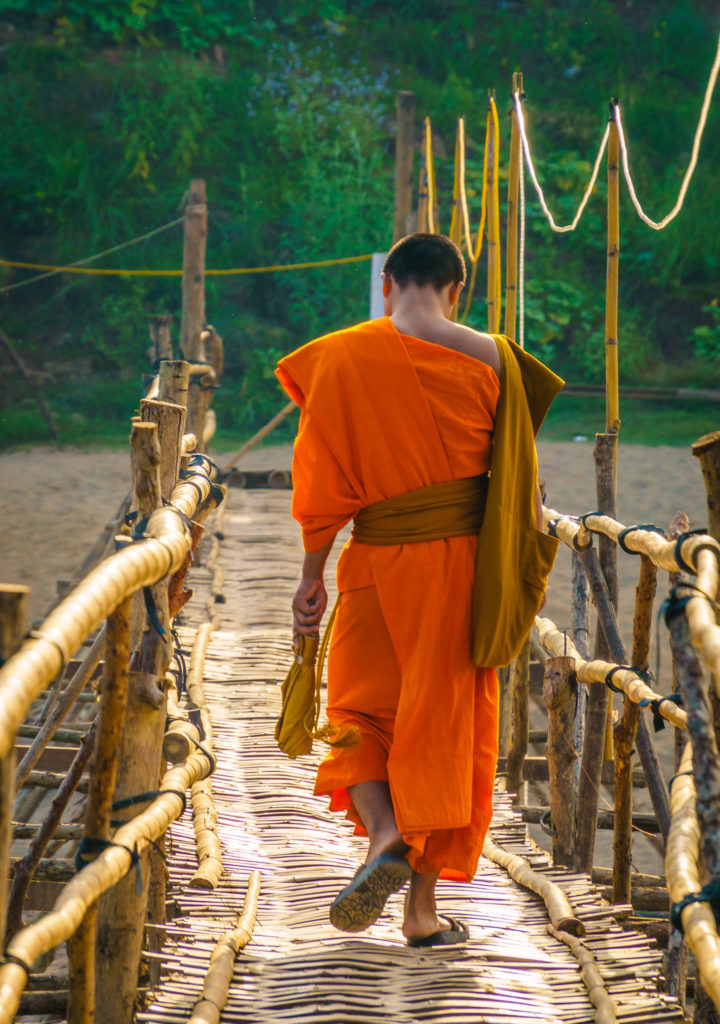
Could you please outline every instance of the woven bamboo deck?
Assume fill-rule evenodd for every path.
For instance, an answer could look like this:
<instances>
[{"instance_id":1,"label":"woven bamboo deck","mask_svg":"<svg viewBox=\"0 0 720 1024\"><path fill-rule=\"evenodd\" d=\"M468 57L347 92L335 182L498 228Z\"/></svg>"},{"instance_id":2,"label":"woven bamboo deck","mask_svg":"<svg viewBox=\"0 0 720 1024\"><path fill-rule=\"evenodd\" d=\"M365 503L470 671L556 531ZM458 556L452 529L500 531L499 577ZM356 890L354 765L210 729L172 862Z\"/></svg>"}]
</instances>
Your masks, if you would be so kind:
<instances>
[{"instance_id":1,"label":"woven bamboo deck","mask_svg":"<svg viewBox=\"0 0 720 1024\"><path fill-rule=\"evenodd\" d=\"M172 827L168 867L177 916L167 925L160 986L140 1020L159 1023L187 1021L200 994L213 945L237 921L251 869L263 872L258 917L252 941L238 957L223 1022L254 1022L351 1022L395 1024L417 1021L501 1024L524 1021L581 1024L596 1019L576 961L566 946L546 934L547 914L542 900L513 882L503 869L483 859L473 884L439 883L439 910L465 919L472 933L466 946L408 950L401 936L402 896L393 897L377 924L358 937L335 932L327 920L328 905L362 860L365 843L353 836L351 826L311 794L315 765L322 752L291 762L278 751L272 738L281 682L289 663L288 608L299 568L300 542L289 514L289 491L230 489L218 561L225 579L219 626L211 638L205 670L206 696L213 722L217 770L213 779L226 872L215 892L191 889L187 884L196 867L191 811ZM546 856L528 841L525 829L498 784L492 830L495 842L527 859L561 886L587 930L586 944L594 953L621 1022L681 1020L679 1007L657 991L662 955L639 933L622 931L586 877L552 869ZM180 632L186 647L204 614L202 595L210 593L210 574L199 566L190 581L197 592Z\"/></svg>"}]
</instances>

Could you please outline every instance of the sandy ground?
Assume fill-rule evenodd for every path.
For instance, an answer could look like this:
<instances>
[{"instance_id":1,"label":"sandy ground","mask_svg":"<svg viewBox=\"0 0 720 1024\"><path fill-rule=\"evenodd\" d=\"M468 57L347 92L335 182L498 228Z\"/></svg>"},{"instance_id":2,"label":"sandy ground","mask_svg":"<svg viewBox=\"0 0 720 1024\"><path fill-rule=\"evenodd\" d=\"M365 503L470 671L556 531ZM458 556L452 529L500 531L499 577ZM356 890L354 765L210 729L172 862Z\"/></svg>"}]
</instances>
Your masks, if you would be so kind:
<instances>
[{"instance_id":1,"label":"sandy ground","mask_svg":"<svg viewBox=\"0 0 720 1024\"><path fill-rule=\"evenodd\" d=\"M0 550L0 582L23 583L31 588L30 617L39 620L56 594L56 580L71 577L130 488L128 452L37 449L0 454L2 534ZM693 528L706 524L704 491L699 464L685 448L626 446L620 446L618 518L626 525L653 522L664 526L680 508L689 514ZM540 472L547 482L547 504L561 511L576 514L596 508L592 442L539 443ZM570 626L570 553L562 545L551 583L546 613L563 629ZM621 561L620 619L626 642L629 646L638 559L623 554ZM278 445L250 453L243 462L243 468L289 468L292 448ZM632 858L642 871L661 872L661 857L651 843L639 837ZM672 729L658 734L660 755L668 776L672 773ZM664 693L671 687L669 652L663 626L662 661L658 688ZM610 833L601 834L595 863L611 864ZM646 792L635 792L636 808L650 810ZM660 601L667 590L667 575L661 572L658 591ZM537 708L533 713L533 728L543 724ZM548 840L533 828L536 838L545 846ZM605 793L600 805L609 807L610 793ZM531 803L543 798L540 793L529 793ZM217 458L222 465L228 458Z\"/></svg>"}]
</instances>

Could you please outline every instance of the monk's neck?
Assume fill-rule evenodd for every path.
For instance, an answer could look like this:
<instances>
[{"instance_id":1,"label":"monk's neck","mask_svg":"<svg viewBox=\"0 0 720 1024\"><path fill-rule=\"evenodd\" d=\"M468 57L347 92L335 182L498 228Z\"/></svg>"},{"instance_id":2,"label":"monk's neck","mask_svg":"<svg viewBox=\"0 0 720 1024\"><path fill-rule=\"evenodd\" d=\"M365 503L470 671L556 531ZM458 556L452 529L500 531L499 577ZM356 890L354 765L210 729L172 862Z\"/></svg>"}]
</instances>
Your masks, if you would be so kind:
<instances>
[{"instance_id":1,"label":"monk's neck","mask_svg":"<svg viewBox=\"0 0 720 1024\"><path fill-rule=\"evenodd\" d=\"M419 326L440 326L447 322L450 310L442 296L431 288L420 288L409 286L398 294L393 296L393 302L389 314L396 328L402 333L412 333Z\"/></svg>"}]
</instances>

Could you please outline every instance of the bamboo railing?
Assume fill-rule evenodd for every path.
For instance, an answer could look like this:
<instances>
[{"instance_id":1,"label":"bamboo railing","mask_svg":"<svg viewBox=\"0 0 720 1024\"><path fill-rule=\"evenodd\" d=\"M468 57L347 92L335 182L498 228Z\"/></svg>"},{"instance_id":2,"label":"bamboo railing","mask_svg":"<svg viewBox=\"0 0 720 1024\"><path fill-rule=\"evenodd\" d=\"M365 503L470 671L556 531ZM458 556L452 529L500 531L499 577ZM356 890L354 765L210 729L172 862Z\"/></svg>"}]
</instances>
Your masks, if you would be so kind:
<instances>
[{"instance_id":1,"label":"bamboo railing","mask_svg":"<svg viewBox=\"0 0 720 1024\"><path fill-rule=\"evenodd\" d=\"M172 633L173 620L190 596L183 583L206 518L224 500L217 467L205 454L189 454L207 445L215 429L211 400L223 367L222 338L204 322L204 250L207 222L204 182L193 182L186 216L182 338L190 362L173 359L170 317L151 318L151 359L155 369L131 429L132 492L122 509L134 511L115 522L115 537L103 535L81 567L70 591L23 641L27 587L0 586L0 866L8 880L12 840L30 840L25 856L13 859L12 884L0 884L0 928L5 936L5 955L0 966L0 1022L12 1021L32 972L59 943L67 942L69 962L67 1021L88 1024L95 1015L96 995L103 998L103 1020L115 1024L128 1024L133 1015L146 910L155 928L149 939L151 949L165 920L165 867L156 852L170 824L182 814L190 789L197 837L198 872L190 884L212 889L223 871L210 778L214 765L211 724L206 710L202 680L205 655L215 623L214 598L222 579L217 566L207 623L200 625L193 648L184 699L175 683L180 671ZM22 917L30 886L38 877L66 882L51 909L26 926ZM37 770L59 739L76 746L68 773ZM228 938L228 949L238 948L251 933L259 882L256 877L250 886L249 908L239 933ZM53 789L57 792L42 823L31 826L18 822ZM84 825L61 820L72 797L87 792ZM68 841L79 843L76 862L42 855ZM15 770L15 745L21 735L30 745ZM185 701L200 712L201 732L188 720Z\"/></svg>"},{"instance_id":2,"label":"bamboo railing","mask_svg":"<svg viewBox=\"0 0 720 1024\"><path fill-rule=\"evenodd\" d=\"M627 905L636 899L630 872L632 849L632 755L636 746L655 811L658 833L664 838L667 887L665 898L658 888L652 898L638 891L638 897L669 915L668 989L684 1000L684 972L687 959L677 955L685 940L696 959L698 971L696 990L720 1010L720 939L715 915L720 916L720 744L717 731L720 720L720 626L717 621L720 584L720 538L707 533L689 531L686 516L677 515L666 532L653 525L626 526L609 515L568 516L544 507L544 527L573 550L573 565L585 575L585 587L573 586L573 624L587 622L590 596L609 657L588 657L585 636L563 631L541 613L536 619L534 634L544 661L543 693L548 710L547 755L550 796L543 820L550 819L554 862L590 872L598 820L597 803L590 809L582 800L576 762L587 772L587 744L605 747L602 732L588 728L590 705L578 699L578 692L611 689L623 697L623 711L615 724L613 844L612 897L616 904ZM631 654L625 652L615 611L595 549L595 538L602 538L619 552L640 557ZM650 636L654 621L653 607L659 570L669 572L670 596L662 610L668 623L673 661L673 693L659 693L648 669ZM720 506L720 433L700 440L693 450L702 463L713 535L719 533L715 510ZM665 721L676 730L677 772L668 786L658 760L645 710L651 711L657 729ZM603 757L598 758L599 768L591 783L599 793ZM712 1010L694 1019L712 1019ZM603 1015L611 1011L602 996ZM539 820L533 808L527 820ZM581 948L568 942L577 954Z\"/></svg>"}]
</instances>

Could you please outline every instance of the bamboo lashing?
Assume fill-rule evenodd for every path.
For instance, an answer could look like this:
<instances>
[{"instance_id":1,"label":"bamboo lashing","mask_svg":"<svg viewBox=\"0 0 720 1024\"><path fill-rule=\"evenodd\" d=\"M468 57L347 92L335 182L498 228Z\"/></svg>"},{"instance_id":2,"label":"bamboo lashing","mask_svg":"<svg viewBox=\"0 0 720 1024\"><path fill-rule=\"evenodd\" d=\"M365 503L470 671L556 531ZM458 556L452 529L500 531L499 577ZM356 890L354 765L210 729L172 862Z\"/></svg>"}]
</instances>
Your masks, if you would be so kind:
<instances>
[{"instance_id":1,"label":"bamboo lashing","mask_svg":"<svg viewBox=\"0 0 720 1024\"><path fill-rule=\"evenodd\" d=\"M52 911L14 936L7 948L8 961L0 967L0 1024L9 1024L17 1010L20 996L27 982L27 970L20 964L32 965L36 959L74 934L90 906L130 871L135 854L139 854L164 834L171 822L177 819L183 811L184 802L180 794L195 782L206 776L213 766L204 752L197 750L183 763L172 767L165 773L160 787L161 795L155 798L147 809L117 830L112 837L113 845L102 852L69 882L56 901Z\"/></svg>"},{"instance_id":2,"label":"bamboo lashing","mask_svg":"<svg viewBox=\"0 0 720 1024\"><path fill-rule=\"evenodd\" d=\"M217 944L211 955L209 969L204 982L202 996L194 1008L188 1024L219 1024L221 1013L227 1002L235 958L240 950L244 948L251 939L256 920L258 900L262 874L257 870L253 870L250 875L242 913L234 929L223 936Z\"/></svg>"},{"instance_id":3,"label":"bamboo lashing","mask_svg":"<svg viewBox=\"0 0 720 1024\"><path fill-rule=\"evenodd\" d=\"M672 903L676 904L692 893L699 892L702 886L699 869L700 827L696 811L696 792L692 769L692 746L688 741L671 792L672 821L666 849L665 866L669 893ZM698 901L689 903L681 912L683 931L698 964L703 985L716 1005L720 1009L720 939L713 911L707 902Z\"/></svg>"},{"instance_id":4,"label":"bamboo lashing","mask_svg":"<svg viewBox=\"0 0 720 1024\"><path fill-rule=\"evenodd\" d=\"M527 860L509 852L496 844L492 838L487 838L483 850L483 856L503 867L514 881L534 892L544 900L552 924L561 931L566 931L572 935L581 936L585 934L585 927L575 914L567 897L559 887L545 876L533 870Z\"/></svg>"},{"instance_id":5,"label":"bamboo lashing","mask_svg":"<svg viewBox=\"0 0 720 1024\"><path fill-rule=\"evenodd\" d=\"M194 468L191 476L181 482L173 492L171 505L159 509L150 517L145 530L146 538L110 556L92 571L50 614L41 627L0 670L0 704L4 711L0 725L0 758L6 756L13 747L16 732L24 720L32 703L57 675L82 643L123 600L138 590L159 580L180 567L190 546L190 535L184 520L195 516L211 495L211 484L205 464Z\"/></svg>"},{"instance_id":6,"label":"bamboo lashing","mask_svg":"<svg viewBox=\"0 0 720 1024\"><path fill-rule=\"evenodd\" d=\"M652 690L647 684L633 669L620 666L601 660L586 661L582 658L572 642L549 618L537 617L535 623L541 646L553 657L568 657L574 659L577 681L584 684L605 683L609 673L612 672L612 683L622 690L629 699L638 704L643 700L657 702L658 713L675 727L687 730L687 712L670 701L663 700L663 696Z\"/></svg>"}]
</instances>

